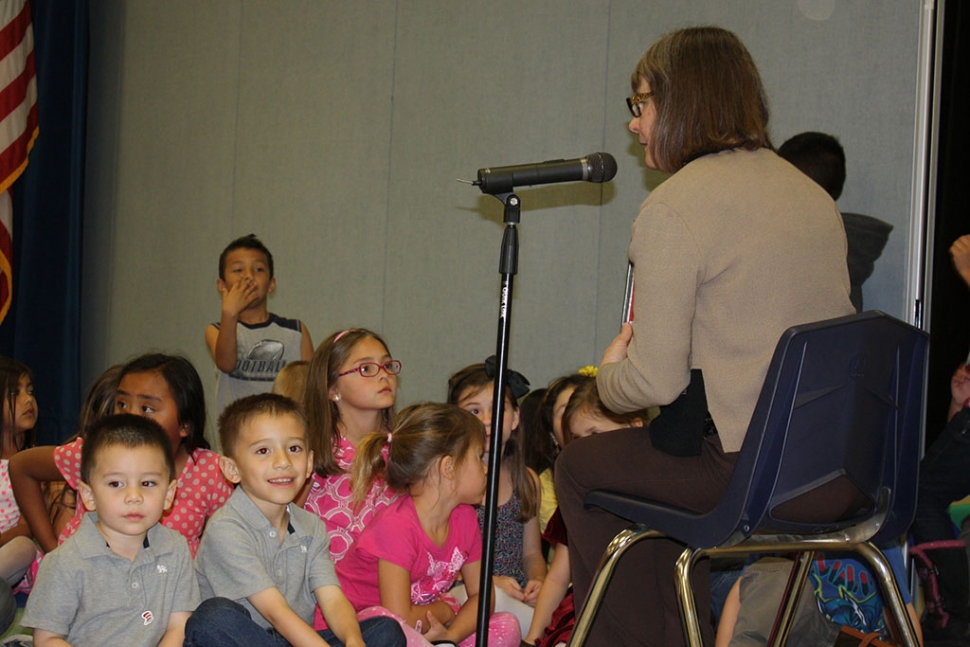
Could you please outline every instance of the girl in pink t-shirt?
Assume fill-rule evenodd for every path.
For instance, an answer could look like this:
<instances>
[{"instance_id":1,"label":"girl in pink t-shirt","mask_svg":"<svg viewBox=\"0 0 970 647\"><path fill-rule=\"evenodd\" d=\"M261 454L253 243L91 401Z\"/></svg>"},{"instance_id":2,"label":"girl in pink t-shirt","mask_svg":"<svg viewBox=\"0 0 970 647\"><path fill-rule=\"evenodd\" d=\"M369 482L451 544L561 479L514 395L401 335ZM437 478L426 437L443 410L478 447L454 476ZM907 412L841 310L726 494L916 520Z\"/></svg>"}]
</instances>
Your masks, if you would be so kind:
<instances>
[{"instance_id":1,"label":"girl in pink t-shirt","mask_svg":"<svg viewBox=\"0 0 970 647\"><path fill-rule=\"evenodd\" d=\"M384 608L370 613L396 616L409 638L409 645L425 644L429 641L448 641L467 646L474 645L480 580L482 539L473 505L480 502L485 491L484 427L472 414L448 404L419 404L403 411L392 434L373 433L360 442L353 468L354 502L362 501L377 477L382 477L390 488L406 493L369 523L343 560L336 566L345 594L358 611L377 606ZM517 647L521 641L518 621L509 613L494 613L489 624L489 644L498 647ZM447 593L461 573L469 599L461 605Z\"/></svg>"}]
</instances>

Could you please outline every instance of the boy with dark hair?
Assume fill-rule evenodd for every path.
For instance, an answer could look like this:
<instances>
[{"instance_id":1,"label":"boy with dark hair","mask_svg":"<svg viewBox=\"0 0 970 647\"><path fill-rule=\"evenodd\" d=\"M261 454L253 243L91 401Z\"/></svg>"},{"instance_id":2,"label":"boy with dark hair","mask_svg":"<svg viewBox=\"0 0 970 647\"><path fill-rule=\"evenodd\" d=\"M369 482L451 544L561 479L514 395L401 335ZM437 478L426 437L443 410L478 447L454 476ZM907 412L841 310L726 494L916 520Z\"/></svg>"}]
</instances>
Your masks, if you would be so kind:
<instances>
[{"instance_id":1,"label":"boy with dark hair","mask_svg":"<svg viewBox=\"0 0 970 647\"><path fill-rule=\"evenodd\" d=\"M253 233L232 241L220 255L217 288L222 296L221 321L208 325L205 332L206 343L215 362L217 371L217 409L220 413L230 402L245 396L269 391L279 370L289 362L300 360L310 361L313 353L313 345L308 329L298 319L288 319L269 312L267 302L268 296L275 288L273 255Z\"/></svg>"},{"instance_id":2,"label":"boy with dark hair","mask_svg":"<svg viewBox=\"0 0 970 647\"><path fill-rule=\"evenodd\" d=\"M106 417L90 427L82 449L82 478L77 491L88 511L77 532L42 560L37 580L28 601L22 624L34 628L34 645L182 645L186 620L201 600L188 546L182 535L158 523L165 509L172 505L176 490L175 470L169 438L157 423L145 417L125 414Z\"/></svg>"},{"instance_id":3,"label":"boy with dark hair","mask_svg":"<svg viewBox=\"0 0 970 647\"><path fill-rule=\"evenodd\" d=\"M798 168L826 190L834 200L838 200L842 192L846 176L846 160L843 147L837 138L828 134L817 132L804 132L790 138L779 147L778 154Z\"/></svg>"},{"instance_id":4,"label":"boy with dark hair","mask_svg":"<svg viewBox=\"0 0 970 647\"><path fill-rule=\"evenodd\" d=\"M204 601L186 625L186 647L219 646L337 645L405 646L405 637L396 620L375 617L358 623L355 612L340 587L329 552L329 538L322 520L292 503L313 470L312 452L307 447L306 422L297 404L277 394L259 394L230 403L219 420L220 439L225 455L220 462L225 477L239 486L226 504L209 520L195 564ZM330 628L316 632L312 627L314 609L318 604Z\"/></svg>"},{"instance_id":5,"label":"boy with dark hair","mask_svg":"<svg viewBox=\"0 0 970 647\"><path fill-rule=\"evenodd\" d=\"M778 154L819 184L834 200L838 200L842 193L846 175L846 159L843 147L837 138L828 134L810 131L793 136L779 147ZM879 258L887 242L893 226L874 217L855 213L841 212L848 243L847 259L851 288L850 299L857 312L863 311L862 284L873 274L875 261Z\"/></svg>"}]
</instances>

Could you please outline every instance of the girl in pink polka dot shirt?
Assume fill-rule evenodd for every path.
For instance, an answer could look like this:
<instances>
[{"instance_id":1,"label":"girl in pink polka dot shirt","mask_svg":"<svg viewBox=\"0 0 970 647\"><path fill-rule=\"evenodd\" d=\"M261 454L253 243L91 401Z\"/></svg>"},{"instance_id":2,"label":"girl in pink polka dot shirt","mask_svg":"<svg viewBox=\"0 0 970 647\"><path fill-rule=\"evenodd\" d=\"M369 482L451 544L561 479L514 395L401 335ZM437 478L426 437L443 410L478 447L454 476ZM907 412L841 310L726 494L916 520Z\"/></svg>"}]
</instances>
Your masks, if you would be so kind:
<instances>
[{"instance_id":1,"label":"girl in pink polka dot shirt","mask_svg":"<svg viewBox=\"0 0 970 647\"><path fill-rule=\"evenodd\" d=\"M146 354L129 362L121 369L112 412L138 415L154 419L169 435L175 452L174 459L178 476L176 500L161 520L162 524L186 536L193 557L197 551L206 519L223 505L233 491L218 467L218 455L209 449L204 437L205 411L203 388L197 372L190 362L183 357L160 354ZM75 490L80 479L80 462L83 437L53 449L53 461L65 481ZM75 517L68 523L57 541L62 542L76 530L85 511L83 504L78 499ZM34 468L35 474L44 471Z\"/></svg>"}]
</instances>

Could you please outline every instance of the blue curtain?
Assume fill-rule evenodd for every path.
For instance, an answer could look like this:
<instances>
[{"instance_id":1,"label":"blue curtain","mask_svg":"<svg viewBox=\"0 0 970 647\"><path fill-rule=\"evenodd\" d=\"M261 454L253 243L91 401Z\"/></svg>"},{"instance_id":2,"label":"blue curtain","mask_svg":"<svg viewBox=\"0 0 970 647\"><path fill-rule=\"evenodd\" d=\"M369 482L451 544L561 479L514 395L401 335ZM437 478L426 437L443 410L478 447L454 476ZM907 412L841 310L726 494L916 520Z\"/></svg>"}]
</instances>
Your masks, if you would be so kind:
<instances>
[{"instance_id":1,"label":"blue curtain","mask_svg":"<svg viewBox=\"0 0 970 647\"><path fill-rule=\"evenodd\" d=\"M81 399L79 380L80 335L81 248L88 55L88 1L31 0L36 60L40 130L26 170L13 187L14 226L13 259L14 290L12 306L0 328L0 353L20 359L32 369L41 414L37 427L39 444L55 444L74 433Z\"/></svg>"}]
</instances>

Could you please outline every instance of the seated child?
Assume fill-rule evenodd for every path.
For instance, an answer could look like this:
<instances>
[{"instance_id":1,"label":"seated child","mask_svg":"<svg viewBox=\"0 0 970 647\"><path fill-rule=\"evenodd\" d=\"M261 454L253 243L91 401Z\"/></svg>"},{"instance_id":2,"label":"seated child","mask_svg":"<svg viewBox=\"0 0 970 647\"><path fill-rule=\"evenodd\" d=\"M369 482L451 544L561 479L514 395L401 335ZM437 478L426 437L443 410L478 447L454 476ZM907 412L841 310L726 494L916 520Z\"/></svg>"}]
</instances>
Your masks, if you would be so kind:
<instances>
[{"instance_id":1,"label":"seated child","mask_svg":"<svg viewBox=\"0 0 970 647\"><path fill-rule=\"evenodd\" d=\"M569 641L575 621L573 594L571 590L571 571L568 548L568 534L558 507L547 524L544 539L556 548L551 566L540 590L530 628L523 640L523 644L543 647L553 647ZM648 412L644 410L623 414L614 413L605 407L599 397L594 373L575 384L560 414L561 435L563 446L587 436L632 427L642 427L648 423Z\"/></svg>"},{"instance_id":2,"label":"seated child","mask_svg":"<svg viewBox=\"0 0 970 647\"><path fill-rule=\"evenodd\" d=\"M8 467L9 459L32 445L39 407L35 398L32 373L27 366L13 358L0 357L0 399L2 403L2 423L0 427L0 632L5 632L14 621L17 608L13 590L29 591L32 580L31 573L36 574L38 555L35 545L31 539L29 526L18 508L11 485Z\"/></svg>"},{"instance_id":3,"label":"seated child","mask_svg":"<svg viewBox=\"0 0 970 647\"><path fill-rule=\"evenodd\" d=\"M205 437L206 411L203 387L199 375L189 360L183 357L157 353L149 353L134 358L121 367L116 383L106 385L104 405L113 408L114 413L129 413L150 418L160 424L170 439L177 476L176 500L163 514L161 523L185 535L194 556L207 518L226 502L232 491L219 470L217 454L211 450ZM62 478L73 488L80 479L80 466L85 430L82 426L78 439L57 447L35 448L16 455L9 465L14 492L37 540L45 551L49 551L76 531L86 511L83 500L78 501L73 519L68 522L59 539L55 536L42 498L37 502L40 481ZM23 497L31 492L30 503Z\"/></svg>"},{"instance_id":4,"label":"seated child","mask_svg":"<svg viewBox=\"0 0 970 647\"><path fill-rule=\"evenodd\" d=\"M60 445L63 449L53 446L32 447L17 453L8 464L12 488L22 515L29 525L32 535L42 551L51 552L58 544L58 538L75 517L83 514L83 504L77 500L76 491L77 483L80 479L80 439L94 422L113 413L119 377L124 367L119 364L111 367L99 376L89 391L79 415L77 433ZM61 473L56 455L71 452L71 465L70 476L66 477ZM65 478L70 478L72 483L68 484Z\"/></svg>"},{"instance_id":5,"label":"seated child","mask_svg":"<svg viewBox=\"0 0 970 647\"><path fill-rule=\"evenodd\" d=\"M536 431L538 435L548 437L552 446L552 461L550 466L535 470L539 475L541 486L541 502L538 516L541 531L545 532L548 523L558 505L554 485L554 477L555 459L566 443L562 430L562 417L567 404L576 387L592 378L588 370L596 367L586 367L579 373L570 374L552 381L547 389L540 406L540 413Z\"/></svg>"},{"instance_id":6,"label":"seated child","mask_svg":"<svg viewBox=\"0 0 970 647\"><path fill-rule=\"evenodd\" d=\"M525 635L531 623L537 596L547 571L538 517L541 489L538 474L524 465L518 399L528 391L528 380L517 372L507 368L508 379L505 390L503 416L497 427L501 435L498 486L495 517L493 579L496 588L495 611L513 613L520 622L520 634ZM481 421L486 430L486 453L491 449L490 437L492 428L495 361L493 356L484 363L473 364L452 375L448 384L448 402L468 411ZM477 512L480 529L485 530L485 507L479 504ZM464 602L464 590L457 587L451 592L459 602Z\"/></svg>"},{"instance_id":7,"label":"seated child","mask_svg":"<svg viewBox=\"0 0 970 647\"><path fill-rule=\"evenodd\" d=\"M308 368L304 404L315 461L315 469L302 506L325 522L331 540L330 545L331 557L338 564L373 517L399 496L378 479L359 505L350 504L353 495L350 472L359 442L371 432L391 432L397 388L397 380L402 368L401 362L393 358L384 339L372 331L361 328L352 328L332 333L316 350ZM321 629L322 622L314 625Z\"/></svg>"},{"instance_id":8,"label":"seated child","mask_svg":"<svg viewBox=\"0 0 970 647\"><path fill-rule=\"evenodd\" d=\"M344 559L337 563L337 569L348 596L358 611L383 613L395 617L406 628L409 647L442 641L469 647L475 646L481 572L482 537L472 505L480 503L485 491L485 431L481 422L472 414L453 405L427 403L412 405L400 413L393 433L374 432L358 445L353 467L354 501L363 501L376 478L382 477L388 486L404 494L378 514L363 530ZM516 617L503 611L490 615L487 642L493 647L518 647L521 635ZM449 592L459 573L464 579L467 598L461 604Z\"/></svg>"},{"instance_id":9,"label":"seated child","mask_svg":"<svg viewBox=\"0 0 970 647\"><path fill-rule=\"evenodd\" d=\"M170 440L157 422L133 415L120 415L104 418L91 427L82 450L82 467L78 493L89 511L74 535L43 559L21 623L34 629L34 644L39 647L69 643L79 645L182 645L186 620L200 600L188 544L182 535L158 523L164 510L173 503L176 491L175 471Z\"/></svg>"},{"instance_id":10,"label":"seated child","mask_svg":"<svg viewBox=\"0 0 970 647\"><path fill-rule=\"evenodd\" d=\"M221 412L230 402L245 396L270 391L274 378L287 363L299 360L309 361L313 353L313 345L308 329L300 320L283 318L268 310L268 296L276 288L273 257L267 248L253 233L233 240L222 252L219 259L219 277L216 284L222 299L221 317L218 323L209 324L205 331L205 339L216 366L217 384L217 411Z\"/></svg>"},{"instance_id":11,"label":"seated child","mask_svg":"<svg viewBox=\"0 0 970 647\"><path fill-rule=\"evenodd\" d=\"M796 611L788 644L793 647L834 644L841 626L848 626L864 634L888 635L888 629L881 595L876 580L864 563L851 553L819 553L812 564L807 583ZM728 594L717 630L715 647L743 647L766 644L792 565L790 560L767 556L750 565ZM909 591L901 547L894 545L882 549L891 565L919 641L922 646L922 634Z\"/></svg>"},{"instance_id":12,"label":"seated child","mask_svg":"<svg viewBox=\"0 0 970 647\"><path fill-rule=\"evenodd\" d=\"M358 622L353 608L342 592L329 555L329 538L322 520L291 503L303 487L313 468L312 451L308 451L305 419L298 405L288 398L275 394L260 394L240 399L228 406L219 419L219 434L225 456L219 462L227 480L239 485L227 503L209 521L195 563L202 595L205 599L186 626L185 646L331 645L361 646L366 644L404 647L404 635L396 622L382 617ZM330 627L316 632L311 625L316 604Z\"/></svg>"},{"instance_id":13,"label":"seated child","mask_svg":"<svg viewBox=\"0 0 970 647\"><path fill-rule=\"evenodd\" d=\"M281 369L274 380L271 392L288 397L302 406L304 401L309 364L309 362L303 360L300 360L289 363Z\"/></svg>"}]
</instances>

